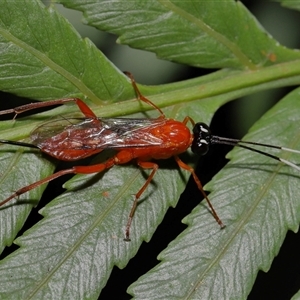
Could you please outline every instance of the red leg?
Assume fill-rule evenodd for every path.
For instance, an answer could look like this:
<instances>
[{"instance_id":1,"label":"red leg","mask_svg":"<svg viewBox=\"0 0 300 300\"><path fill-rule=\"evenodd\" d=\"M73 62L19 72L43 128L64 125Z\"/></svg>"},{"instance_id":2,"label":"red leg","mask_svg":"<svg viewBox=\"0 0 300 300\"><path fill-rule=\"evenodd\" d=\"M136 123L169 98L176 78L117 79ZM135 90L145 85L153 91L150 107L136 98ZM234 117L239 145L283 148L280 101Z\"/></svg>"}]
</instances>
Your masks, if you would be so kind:
<instances>
[{"instance_id":1,"label":"red leg","mask_svg":"<svg viewBox=\"0 0 300 300\"><path fill-rule=\"evenodd\" d=\"M64 104L68 102L75 102L79 108L82 113L88 118L94 118L96 119L97 117L93 112L81 99L77 98L64 98L62 99L58 99L49 101L33 103L27 104L13 108L13 109L4 110L0 111L0 115L9 114L9 113L13 113L16 115L12 118L14 119L18 116L17 115L22 113L33 109L51 106ZM137 94L139 99L144 102L156 109L161 115L161 117L165 118L165 116L161 109L158 107L148 99L141 94L131 73L127 72L124 73L131 79L131 80L133 87L135 90Z\"/></svg>"},{"instance_id":2,"label":"red leg","mask_svg":"<svg viewBox=\"0 0 300 300\"><path fill-rule=\"evenodd\" d=\"M18 190L9 197L1 202L0 201L0 206L1 206L8 202L12 199L33 189L41 185L49 182L57 178L67 174L85 174L98 173L110 168L116 164L122 164L127 162L132 159L130 153L126 157L127 151L121 151L115 156L102 163L94 165L88 166L76 166L72 168L64 170L59 171L47 177L29 185L22 188ZM121 156L119 155L121 152Z\"/></svg>"},{"instance_id":3,"label":"red leg","mask_svg":"<svg viewBox=\"0 0 300 300\"><path fill-rule=\"evenodd\" d=\"M140 189L136 195L129 215L127 225L126 224L125 236L124 240L126 241L130 241L130 237L129 239L130 233L130 229L133 217L137 207L138 201L140 197L150 183L154 176L156 171L158 170L158 165L152 162L137 161L138 165L142 168L147 169L152 169L152 171L144 184Z\"/></svg>"},{"instance_id":4,"label":"red leg","mask_svg":"<svg viewBox=\"0 0 300 300\"><path fill-rule=\"evenodd\" d=\"M195 126L195 123L193 119L188 116L186 116L183 121L182 123L186 125L188 121L194 126Z\"/></svg>"},{"instance_id":5,"label":"red leg","mask_svg":"<svg viewBox=\"0 0 300 300\"><path fill-rule=\"evenodd\" d=\"M59 177L67 174L71 174L75 173L72 167L71 169L62 170L51 175L45 178L35 182L16 191L10 196L1 202L0 201L0 206L2 206L14 198L15 198L37 187L41 185L49 182Z\"/></svg>"},{"instance_id":6,"label":"red leg","mask_svg":"<svg viewBox=\"0 0 300 300\"><path fill-rule=\"evenodd\" d=\"M182 162L178 156L174 156L174 157L176 161L179 166L180 167L190 172L191 173L198 188L199 189L206 200L211 210L213 216L219 225L220 225L221 229L225 228L225 225L224 225L214 209L211 203L203 189L202 185L193 168L187 165L183 162Z\"/></svg>"},{"instance_id":7,"label":"red leg","mask_svg":"<svg viewBox=\"0 0 300 300\"><path fill-rule=\"evenodd\" d=\"M128 72L123 72L131 79L132 85L133 87L136 92L137 95L140 100L146 103L154 108L160 113L161 117L165 118L165 116L161 109L144 96L143 96L139 90L132 74Z\"/></svg>"},{"instance_id":8,"label":"red leg","mask_svg":"<svg viewBox=\"0 0 300 300\"><path fill-rule=\"evenodd\" d=\"M68 102L75 102L83 114L88 118L97 118L95 114L92 111L83 101L78 98L66 98L62 99L58 99L50 101L40 102L27 104L11 109L0 111L0 115L8 114L11 113L15 113L15 115L13 119L15 119L17 115L23 113L23 112L38 108L46 107L51 106L64 104Z\"/></svg>"},{"instance_id":9,"label":"red leg","mask_svg":"<svg viewBox=\"0 0 300 300\"><path fill-rule=\"evenodd\" d=\"M61 176L68 174L85 174L98 173L110 168L116 164L122 164L127 162L132 159L130 151L120 151L117 155L109 159L103 163L98 164L89 166L76 166L70 169L62 170L51 175L34 183L24 187L18 190L9 197L4 200L0 202L0 206L2 206L11 200L41 185L49 182ZM130 236L130 228L135 211L137 206L138 200L149 184L158 168L157 164L150 162L137 161L139 166L146 169L150 168L152 171L149 176L147 180L135 196L135 199L129 215L128 221L126 226L125 237L124 241L130 241L129 234Z\"/></svg>"},{"instance_id":10,"label":"red leg","mask_svg":"<svg viewBox=\"0 0 300 300\"><path fill-rule=\"evenodd\" d=\"M85 117L89 118L93 118L97 119L97 117L94 113L89 107L88 105L84 103L81 99L77 98L75 98L75 100L76 104L84 115Z\"/></svg>"}]
</instances>

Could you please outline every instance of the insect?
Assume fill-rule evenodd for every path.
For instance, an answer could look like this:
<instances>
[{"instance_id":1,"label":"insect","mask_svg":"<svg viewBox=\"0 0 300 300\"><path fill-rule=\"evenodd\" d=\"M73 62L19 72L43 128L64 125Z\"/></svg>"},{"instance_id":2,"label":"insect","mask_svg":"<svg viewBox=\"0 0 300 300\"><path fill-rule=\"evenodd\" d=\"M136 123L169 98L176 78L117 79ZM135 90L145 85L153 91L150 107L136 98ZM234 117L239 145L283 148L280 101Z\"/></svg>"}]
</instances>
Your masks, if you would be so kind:
<instances>
[{"instance_id":1,"label":"insect","mask_svg":"<svg viewBox=\"0 0 300 300\"><path fill-rule=\"evenodd\" d=\"M2 111L0 114L14 113L15 117L19 114L32 109L71 102L75 102L78 107L83 114L85 118L62 118L51 121L40 126L31 133L32 143L4 140L0 140L0 143L35 148L59 160L70 161L79 160L101 152L106 149L115 149L117 153L102 163L86 166L75 166L71 168L59 171L45 178L19 189L0 203L0 207L22 194L66 174L86 174L102 172L116 165L120 165L135 160L138 166L144 169L151 169L150 174L142 187L137 191L128 219L125 230L125 241L130 241L130 229L133 217L137 207L139 199L153 178L158 168L158 163L151 161L174 157L179 167L191 173L198 188L206 200L213 216L221 228L225 227L209 200L193 168L183 162L178 155L184 152L190 147L195 154L205 155L212 144L224 144L241 147L262 154L286 164L300 171L300 167L291 162L246 145L263 146L299 153L300 151L282 147L215 136L211 134L209 127L203 123L195 123L188 115L182 122L166 118L161 109L141 94L131 74L127 72L139 100L143 101L158 111L159 116L153 119L113 118L98 118L88 106L81 100L77 98L68 98L39 103L33 103ZM187 126L188 121L193 125L192 133Z\"/></svg>"}]
</instances>

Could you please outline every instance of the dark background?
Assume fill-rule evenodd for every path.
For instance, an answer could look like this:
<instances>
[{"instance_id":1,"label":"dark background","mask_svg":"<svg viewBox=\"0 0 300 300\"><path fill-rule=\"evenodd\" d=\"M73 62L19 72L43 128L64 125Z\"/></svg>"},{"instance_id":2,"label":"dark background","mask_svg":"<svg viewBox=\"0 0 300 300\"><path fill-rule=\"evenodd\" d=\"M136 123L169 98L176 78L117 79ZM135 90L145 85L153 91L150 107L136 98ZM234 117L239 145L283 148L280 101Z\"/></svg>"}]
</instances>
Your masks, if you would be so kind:
<instances>
[{"instance_id":1,"label":"dark background","mask_svg":"<svg viewBox=\"0 0 300 300\"><path fill-rule=\"evenodd\" d=\"M142 245L137 255L129 263L125 269L121 270L115 267L110 278L99 299L128 299L132 298L125 292L128 286L158 263L156 256L180 233L187 227L180 222L198 204L201 196L193 181L189 180L186 189L182 195L176 209L170 208L163 222L158 228L150 242ZM74 19L74 25L82 36L87 36L94 41L104 53L119 69L129 71L133 73L137 82L145 84L159 84L187 79L207 74L213 71L188 67L156 59L154 54L132 49L128 47L115 44L116 37L79 24L80 14L75 12L75 15L67 15L68 20ZM289 299L298 291L300 284L300 235L289 232L279 254L275 259L268 273L259 272L256 282L248 299ZM279 89L252 95L224 105L215 115L210 126L214 134L228 137L241 138L255 121L271 106L292 89ZM300 15L296 12L280 7L279 3L264 1L242 1L266 29L282 44L291 48L299 48L297 35L300 27ZM226 163L225 155L231 148L226 146L217 146L208 155L200 159L196 171L203 184L209 181ZM53 190L57 194L62 193L63 180L59 179L50 183L45 192L40 205L33 211L23 231L42 217L36 212L55 196ZM0 93L1 109L5 109L2 103L9 103L10 107L28 101L14 96ZM1 259L17 246L12 246L3 253ZM66 168L63 164L58 168ZM70 11L61 11L65 14ZM67 181L67 176L62 179ZM238 128L234 124L240 124Z\"/></svg>"}]
</instances>

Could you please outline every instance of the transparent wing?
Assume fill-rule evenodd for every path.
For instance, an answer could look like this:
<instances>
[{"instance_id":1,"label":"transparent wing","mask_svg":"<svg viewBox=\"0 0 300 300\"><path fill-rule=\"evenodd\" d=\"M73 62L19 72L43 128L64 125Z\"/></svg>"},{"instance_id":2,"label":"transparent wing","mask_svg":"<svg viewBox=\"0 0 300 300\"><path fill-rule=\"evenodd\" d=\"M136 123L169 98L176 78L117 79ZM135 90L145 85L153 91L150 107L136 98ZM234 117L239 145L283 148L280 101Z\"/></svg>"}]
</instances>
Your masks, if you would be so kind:
<instances>
[{"instance_id":1,"label":"transparent wing","mask_svg":"<svg viewBox=\"0 0 300 300\"><path fill-rule=\"evenodd\" d=\"M45 123L34 130L31 134L32 143L39 147L47 143L56 144L57 147L62 147L72 149L96 149L115 148L146 147L160 145L162 141L150 133L149 129L157 126L161 126L165 123L165 119L160 118L154 119L107 118L90 119L77 118L61 118Z\"/></svg>"}]
</instances>

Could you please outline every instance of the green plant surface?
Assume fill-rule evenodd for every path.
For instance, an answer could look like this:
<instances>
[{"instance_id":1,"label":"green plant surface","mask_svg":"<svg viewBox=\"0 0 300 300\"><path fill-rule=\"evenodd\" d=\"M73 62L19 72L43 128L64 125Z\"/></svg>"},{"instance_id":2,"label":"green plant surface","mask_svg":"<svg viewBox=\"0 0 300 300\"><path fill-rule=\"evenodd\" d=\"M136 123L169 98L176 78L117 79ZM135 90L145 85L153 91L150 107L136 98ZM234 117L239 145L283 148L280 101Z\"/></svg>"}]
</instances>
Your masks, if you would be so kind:
<instances>
[{"instance_id":1,"label":"green plant surface","mask_svg":"<svg viewBox=\"0 0 300 300\"><path fill-rule=\"evenodd\" d=\"M135 47L152 51L162 58L196 66L215 68L224 68L224 67L257 69L259 67L271 65L276 61L278 63L299 58L299 53L281 46L267 34L251 14L245 8L241 2L231 1L219 1L217 6L214 1L170 1L166 0L156 1L116 1L109 3L103 0L87 4L79 0L73 1L58 1L66 6L83 12L85 22L100 29L114 33L119 36L118 42Z\"/></svg>"},{"instance_id":2,"label":"green plant surface","mask_svg":"<svg viewBox=\"0 0 300 300\"><path fill-rule=\"evenodd\" d=\"M290 299L295 300L300 299L300 293L298 292Z\"/></svg>"},{"instance_id":3,"label":"green plant surface","mask_svg":"<svg viewBox=\"0 0 300 300\"><path fill-rule=\"evenodd\" d=\"M282 6L285 6L290 8L299 10L300 9L300 5L299 1L289 0L276 0L282 4Z\"/></svg>"},{"instance_id":4,"label":"green plant surface","mask_svg":"<svg viewBox=\"0 0 300 300\"><path fill-rule=\"evenodd\" d=\"M77 175L65 184L66 191L39 211L44 218L14 241L30 210L39 200L46 186L41 186L15 199L0 209L0 232L1 250L13 242L21 247L0 262L0 299L97 299L115 265L122 269L138 251L143 241L149 241L169 207L175 207L190 175L170 161L163 164L142 196L132 223L130 243L123 242L124 232L134 195L143 184L149 172L139 170L136 165L116 166L101 174ZM218 108L225 103L238 97L267 89L300 84L300 52L282 46L268 34L240 2L230 1L215 2L210 1L101 1L88 3L84 1L59 1L64 5L83 12L85 22L89 25L118 35L120 43L155 52L162 58L196 66L224 68L209 75L181 82L157 86L140 86L141 92L162 108L167 117L182 120L186 116L208 123ZM206 188L211 191L210 198L227 227L221 231L203 202L183 221L189 226L159 257L161 263L131 286L128 291L134 298L171 299L181 298L192 299L242 299L248 296L259 269L267 271L282 242L287 230L297 231L299 222L298 172L271 159L242 150L235 150L231 155L231 162ZM0 89L27 98L44 101L61 98L81 97L99 117L113 117L118 116L145 117L145 111L152 108L137 101L130 80L121 72L87 39L82 39L69 22L57 12L54 6L46 7L37 0L25 1L2 1L0 15ZM53 173L55 162L37 151L6 145L0 146L0 188L3 199L18 189ZM245 139L300 149L298 129L299 115L299 90L296 89L260 120ZM76 105L68 104L43 113L0 123L0 138L30 141L30 131L56 116L81 116ZM105 152L94 158L92 164L105 160L109 154ZM188 152L185 161L193 166L194 157ZM157 117L158 112L151 110L146 117ZM285 157L298 162L295 154Z\"/></svg>"}]
</instances>

